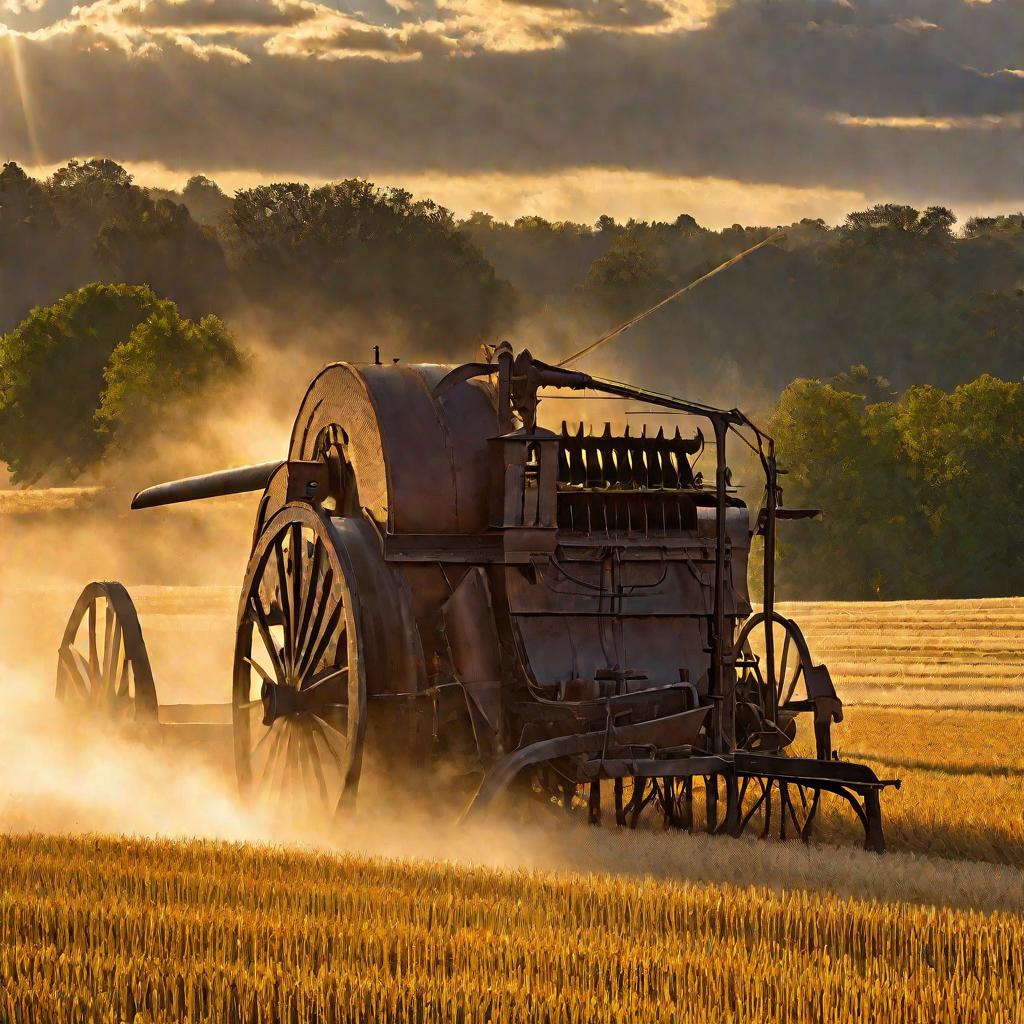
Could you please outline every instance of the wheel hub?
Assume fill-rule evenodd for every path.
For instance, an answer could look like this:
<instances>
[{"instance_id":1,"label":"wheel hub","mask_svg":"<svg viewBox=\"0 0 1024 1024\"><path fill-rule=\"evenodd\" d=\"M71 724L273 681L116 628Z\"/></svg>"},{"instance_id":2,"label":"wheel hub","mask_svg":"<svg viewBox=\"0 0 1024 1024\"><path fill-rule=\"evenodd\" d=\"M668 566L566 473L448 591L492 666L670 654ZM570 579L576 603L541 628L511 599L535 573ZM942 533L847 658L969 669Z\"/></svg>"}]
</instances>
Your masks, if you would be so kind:
<instances>
[{"instance_id":1,"label":"wheel hub","mask_svg":"<svg viewBox=\"0 0 1024 1024\"><path fill-rule=\"evenodd\" d=\"M261 698L264 708L263 725L270 726L278 718L299 713L305 709L305 703L300 692L293 687L282 685L268 681L264 681L261 690Z\"/></svg>"}]
</instances>

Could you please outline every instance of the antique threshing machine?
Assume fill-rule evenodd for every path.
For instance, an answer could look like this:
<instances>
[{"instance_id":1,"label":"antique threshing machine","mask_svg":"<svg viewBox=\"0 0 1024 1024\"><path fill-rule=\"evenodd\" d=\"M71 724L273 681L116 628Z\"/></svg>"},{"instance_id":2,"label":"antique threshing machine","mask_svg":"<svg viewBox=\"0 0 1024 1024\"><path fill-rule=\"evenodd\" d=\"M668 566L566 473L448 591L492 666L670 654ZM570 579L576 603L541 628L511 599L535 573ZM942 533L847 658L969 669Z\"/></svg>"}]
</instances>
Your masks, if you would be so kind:
<instances>
[{"instance_id":1,"label":"antique threshing machine","mask_svg":"<svg viewBox=\"0 0 1024 1024\"><path fill-rule=\"evenodd\" d=\"M509 790L601 819L629 826L658 815L666 825L739 835L746 828L807 838L823 793L835 794L854 807L870 849L884 849L879 794L887 784L866 767L837 758L830 733L843 711L826 667L814 664L798 626L773 608L776 523L814 513L781 507L773 442L739 411L712 408L545 363L504 344L467 366L329 364L310 384L296 419L286 460L158 485L136 495L133 509L245 491L262 491L238 611L229 720L241 793L332 817L354 802L365 763L421 801L451 797L468 819L492 810ZM60 648L57 694L157 728L161 712L132 600L119 584L93 583L81 595ZM692 436L544 428L537 420L540 398L567 390L623 398L705 422ZM726 442L739 437L756 455L766 484L761 508L749 510L732 486ZM763 537L763 607L753 615L747 589L748 556L754 536ZM791 755L799 715L813 726L813 756Z\"/></svg>"}]
</instances>

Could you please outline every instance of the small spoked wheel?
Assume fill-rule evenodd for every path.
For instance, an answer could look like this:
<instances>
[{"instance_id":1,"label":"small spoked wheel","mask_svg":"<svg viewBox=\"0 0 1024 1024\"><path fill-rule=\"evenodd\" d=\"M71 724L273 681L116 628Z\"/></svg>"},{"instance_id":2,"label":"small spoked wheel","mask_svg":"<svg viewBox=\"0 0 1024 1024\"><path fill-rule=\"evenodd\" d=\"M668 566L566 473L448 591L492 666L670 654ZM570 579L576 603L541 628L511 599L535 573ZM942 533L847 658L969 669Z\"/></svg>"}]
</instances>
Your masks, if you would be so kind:
<instances>
[{"instance_id":1,"label":"small spoked wheel","mask_svg":"<svg viewBox=\"0 0 1024 1024\"><path fill-rule=\"evenodd\" d=\"M785 841L789 834L808 842L819 807L821 792L817 787L806 784L756 776L746 776L739 780L738 793L738 832L756 829L763 840L773 836Z\"/></svg>"},{"instance_id":2,"label":"small spoked wheel","mask_svg":"<svg viewBox=\"0 0 1024 1024\"><path fill-rule=\"evenodd\" d=\"M70 707L120 723L155 723L158 715L157 697L149 660L135 607L124 585L114 582L93 582L86 586L73 609L59 648L56 687L56 698Z\"/></svg>"},{"instance_id":3,"label":"small spoked wheel","mask_svg":"<svg viewBox=\"0 0 1024 1024\"><path fill-rule=\"evenodd\" d=\"M812 662L805 638L795 622L774 612L770 618L759 612L745 623L736 641L736 649L740 654L737 664L737 711L738 745L753 750L774 750L788 745L795 736L794 711L786 708L798 693L806 689L806 673Z\"/></svg>"},{"instance_id":4,"label":"small spoked wheel","mask_svg":"<svg viewBox=\"0 0 1024 1024\"><path fill-rule=\"evenodd\" d=\"M365 680L361 652L358 608L352 600L352 572L329 519L309 505L290 504L281 509L265 527L252 553L241 596L234 663L233 714L236 771L242 795L275 816L295 822L314 823L332 818L343 804L351 801L358 785L365 718Z\"/></svg>"}]
</instances>

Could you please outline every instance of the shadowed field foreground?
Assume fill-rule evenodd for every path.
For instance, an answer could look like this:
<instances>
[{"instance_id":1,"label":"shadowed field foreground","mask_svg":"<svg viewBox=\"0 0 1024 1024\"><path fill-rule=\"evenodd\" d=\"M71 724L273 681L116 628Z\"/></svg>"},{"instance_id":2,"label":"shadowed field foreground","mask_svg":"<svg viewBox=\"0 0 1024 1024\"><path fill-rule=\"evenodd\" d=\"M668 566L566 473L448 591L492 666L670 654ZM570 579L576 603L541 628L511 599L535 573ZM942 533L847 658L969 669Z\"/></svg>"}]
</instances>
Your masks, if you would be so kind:
<instances>
[{"instance_id":1,"label":"shadowed field foreground","mask_svg":"<svg viewBox=\"0 0 1024 1024\"><path fill-rule=\"evenodd\" d=\"M715 1022L728 1021L1017 1022L1024 1020L1023 917L750 888L596 876L558 876L284 852L215 844L28 837L4 840L0 880L0 954L5 985L0 991L0 1011L8 1021L240 1021L558 1021Z\"/></svg>"}]
</instances>

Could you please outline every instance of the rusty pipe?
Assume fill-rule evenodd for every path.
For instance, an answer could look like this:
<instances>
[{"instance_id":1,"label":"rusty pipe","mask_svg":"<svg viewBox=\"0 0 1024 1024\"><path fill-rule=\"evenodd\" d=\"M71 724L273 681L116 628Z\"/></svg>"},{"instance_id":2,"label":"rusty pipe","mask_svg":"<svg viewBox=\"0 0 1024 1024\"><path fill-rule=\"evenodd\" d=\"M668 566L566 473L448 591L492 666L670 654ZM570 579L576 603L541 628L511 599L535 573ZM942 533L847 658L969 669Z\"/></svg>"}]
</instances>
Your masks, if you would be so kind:
<instances>
[{"instance_id":1,"label":"rusty pipe","mask_svg":"<svg viewBox=\"0 0 1024 1024\"><path fill-rule=\"evenodd\" d=\"M261 491L265 488L274 472L283 464L283 459L270 462L234 468L158 484L142 490L135 495L130 506L133 510L233 494Z\"/></svg>"}]
</instances>

